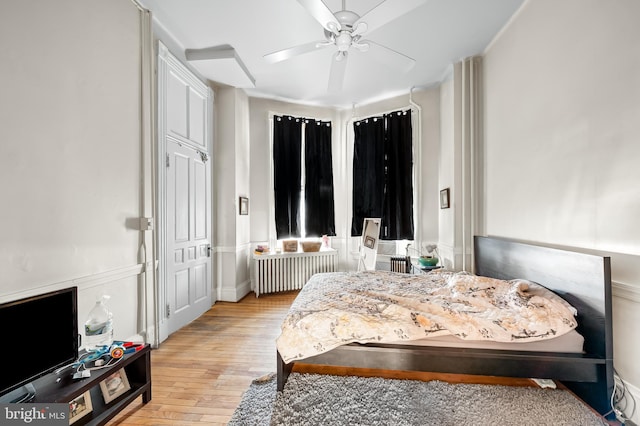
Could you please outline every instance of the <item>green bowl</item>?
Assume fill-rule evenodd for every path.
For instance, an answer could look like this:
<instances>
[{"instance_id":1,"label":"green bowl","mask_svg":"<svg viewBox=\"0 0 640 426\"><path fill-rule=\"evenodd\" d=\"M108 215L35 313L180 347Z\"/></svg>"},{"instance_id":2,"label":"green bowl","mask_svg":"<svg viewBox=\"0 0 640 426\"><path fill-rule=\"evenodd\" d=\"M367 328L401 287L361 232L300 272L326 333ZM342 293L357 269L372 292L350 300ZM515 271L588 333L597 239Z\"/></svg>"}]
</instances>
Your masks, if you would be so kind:
<instances>
[{"instance_id":1,"label":"green bowl","mask_svg":"<svg viewBox=\"0 0 640 426\"><path fill-rule=\"evenodd\" d=\"M419 261L420 265L424 267L429 266L436 266L439 260L437 257L432 257L420 256Z\"/></svg>"}]
</instances>

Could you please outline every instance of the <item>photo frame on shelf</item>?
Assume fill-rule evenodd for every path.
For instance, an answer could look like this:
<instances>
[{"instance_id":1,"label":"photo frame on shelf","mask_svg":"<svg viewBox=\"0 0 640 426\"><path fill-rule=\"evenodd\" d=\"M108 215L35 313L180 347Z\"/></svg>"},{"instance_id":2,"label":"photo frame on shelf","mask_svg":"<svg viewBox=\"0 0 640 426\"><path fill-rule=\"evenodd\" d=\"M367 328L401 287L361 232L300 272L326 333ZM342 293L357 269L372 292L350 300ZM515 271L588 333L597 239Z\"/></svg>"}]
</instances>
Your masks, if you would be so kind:
<instances>
[{"instance_id":1,"label":"photo frame on shelf","mask_svg":"<svg viewBox=\"0 0 640 426\"><path fill-rule=\"evenodd\" d=\"M440 208L442 209L446 209L450 207L450 192L449 188L447 188L440 191Z\"/></svg>"},{"instance_id":2,"label":"photo frame on shelf","mask_svg":"<svg viewBox=\"0 0 640 426\"><path fill-rule=\"evenodd\" d=\"M246 197L239 197L239 214L242 215L248 215L249 201L250 200Z\"/></svg>"},{"instance_id":3,"label":"photo frame on shelf","mask_svg":"<svg viewBox=\"0 0 640 426\"><path fill-rule=\"evenodd\" d=\"M112 374L100 383L100 386L106 405L131 389L126 373L124 369L121 369Z\"/></svg>"},{"instance_id":4,"label":"photo frame on shelf","mask_svg":"<svg viewBox=\"0 0 640 426\"><path fill-rule=\"evenodd\" d=\"M69 402L69 423L70 425L76 422L76 421L92 412L93 410L90 391L86 391L81 395L75 398Z\"/></svg>"}]
</instances>

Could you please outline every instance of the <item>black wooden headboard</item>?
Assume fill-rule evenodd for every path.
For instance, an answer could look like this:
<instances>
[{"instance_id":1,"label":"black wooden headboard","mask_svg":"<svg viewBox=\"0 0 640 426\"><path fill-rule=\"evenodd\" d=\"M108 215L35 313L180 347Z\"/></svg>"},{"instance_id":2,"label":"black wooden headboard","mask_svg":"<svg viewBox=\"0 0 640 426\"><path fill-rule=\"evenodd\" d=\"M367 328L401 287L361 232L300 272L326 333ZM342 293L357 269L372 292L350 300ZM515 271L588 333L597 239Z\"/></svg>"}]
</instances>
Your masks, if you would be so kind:
<instances>
[{"instance_id":1,"label":"black wooden headboard","mask_svg":"<svg viewBox=\"0 0 640 426\"><path fill-rule=\"evenodd\" d=\"M502 279L526 279L542 285L560 295L577 309L578 332L585 338L585 358L590 358L604 360L605 367L601 373L601 379L606 383L607 395L593 395L599 402L589 402L592 406L603 405L601 401L610 396L613 389L613 347L610 258L577 252L548 247L501 238L475 236L475 274ZM566 384L571 389L583 387L582 383Z\"/></svg>"}]
</instances>

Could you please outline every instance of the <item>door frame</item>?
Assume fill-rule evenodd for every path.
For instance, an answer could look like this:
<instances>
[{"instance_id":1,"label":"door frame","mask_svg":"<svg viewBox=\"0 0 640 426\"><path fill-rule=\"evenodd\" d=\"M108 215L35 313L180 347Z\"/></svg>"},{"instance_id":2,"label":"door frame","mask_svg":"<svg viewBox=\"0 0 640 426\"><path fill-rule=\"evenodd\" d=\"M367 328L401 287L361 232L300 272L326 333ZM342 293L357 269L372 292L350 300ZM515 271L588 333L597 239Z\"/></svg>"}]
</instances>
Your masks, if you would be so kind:
<instances>
[{"instance_id":1,"label":"door frame","mask_svg":"<svg viewBox=\"0 0 640 426\"><path fill-rule=\"evenodd\" d=\"M214 94L210 87L197 78L191 71L174 56L162 42L158 40L157 67L157 152L156 166L158 171L157 176L157 257L158 261L157 280L155 327L157 331L155 345L157 346L169 336L167 322L166 299L167 284L166 269L164 259L167 246L167 154L167 137L177 142L207 155L210 166L210 192L209 196L210 220L209 226L210 242L213 243L214 234L213 225L213 163L211 154L213 143L213 108ZM176 73L192 87L197 88L199 93L206 94L204 146L196 144L188 139L174 134L170 136L167 127L167 85L169 69ZM214 259L211 255L211 273L209 286L212 306L215 302L217 293L215 286Z\"/></svg>"}]
</instances>

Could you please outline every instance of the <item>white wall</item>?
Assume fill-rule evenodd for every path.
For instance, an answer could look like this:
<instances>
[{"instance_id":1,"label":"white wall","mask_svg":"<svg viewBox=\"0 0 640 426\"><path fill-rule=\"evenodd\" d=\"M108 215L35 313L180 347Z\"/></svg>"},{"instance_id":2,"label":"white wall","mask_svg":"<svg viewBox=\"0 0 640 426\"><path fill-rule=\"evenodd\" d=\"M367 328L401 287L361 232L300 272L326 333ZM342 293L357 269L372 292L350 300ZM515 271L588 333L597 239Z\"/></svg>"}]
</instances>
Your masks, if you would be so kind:
<instances>
[{"instance_id":1,"label":"white wall","mask_svg":"<svg viewBox=\"0 0 640 426\"><path fill-rule=\"evenodd\" d=\"M236 227L236 245L239 250L236 261L238 272L237 270L236 282L241 284L244 294L244 289L250 290L250 254L252 251L251 246L250 219L250 215L239 215L239 196L249 197L250 191L251 160L250 155L250 125L249 98L243 91L238 90L238 101L236 105L236 182L235 212L237 218ZM253 206L249 202L249 210Z\"/></svg>"},{"instance_id":2,"label":"white wall","mask_svg":"<svg viewBox=\"0 0 640 426\"><path fill-rule=\"evenodd\" d=\"M250 239L249 216L239 215L239 196L249 196L249 182L251 170L249 152L249 100L243 90L227 87L221 87L216 90L215 136L213 155L214 220L216 232L214 244L216 255L216 283L218 290L218 299L225 301L238 301L250 291L249 263ZM251 214L253 206L250 198L249 210Z\"/></svg>"},{"instance_id":3,"label":"white wall","mask_svg":"<svg viewBox=\"0 0 640 426\"><path fill-rule=\"evenodd\" d=\"M442 83L440 87L440 117L441 141L438 169L440 185L439 189L450 188L450 195L456 195L458 186L456 178L460 176L459 167L456 163L456 149L460 147L456 144L455 129L456 120L454 76L450 74ZM439 252L442 258L442 264L449 269L454 269L454 265L460 263L455 261L459 254L456 248L456 219L457 203L454 198L450 200L450 209L440 209L438 225L438 240Z\"/></svg>"},{"instance_id":4,"label":"white wall","mask_svg":"<svg viewBox=\"0 0 640 426\"><path fill-rule=\"evenodd\" d=\"M79 285L79 319L82 324L98 293L104 292L112 296L110 305L115 313L115 337L125 338L138 332L137 308L140 236L134 219L141 216L141 140L140 23L139 11L130 0L95 2L64 0L53 2L26 0L17 2L0 2L0 51L3 57L0 73L0 125L2 136L0 147L0 197L3 204L0 214L0 300L7 300L73 285Z\"/></svg>"},{"instance_id":5,"label":"white wall","mask_svg":"<svg viewBox=\"0 0 640 426\"><path fill-rule=\"evenodd\" d=\"M640 171L637 163L640 158L640 48L640 2L633 0L608 1L600 0L538 0L526 2L513 21L487 50L485 57L486 230L487 234L573 247L597 250L611 253L614 285L614 360L616 368L624 380L637 389L640 385L640 367L636 361L640 346L637 324L640 287Z\"/></svg>"},{"instance_id":6,"label":"white wall","mask_svg":"<svg viewBox=\"0 0 640 426\"><path fill-rule=\"evenodd\" d=\"M236 104L236 98L237 94L235 89L228 88L216 90L216 117L214 151L214 186L216 204L214 219L217 231L215 246L235 246L236 240L235 222L236 218L236 145L236 128L235 124Z\"/></svg>"}]
</instances>

